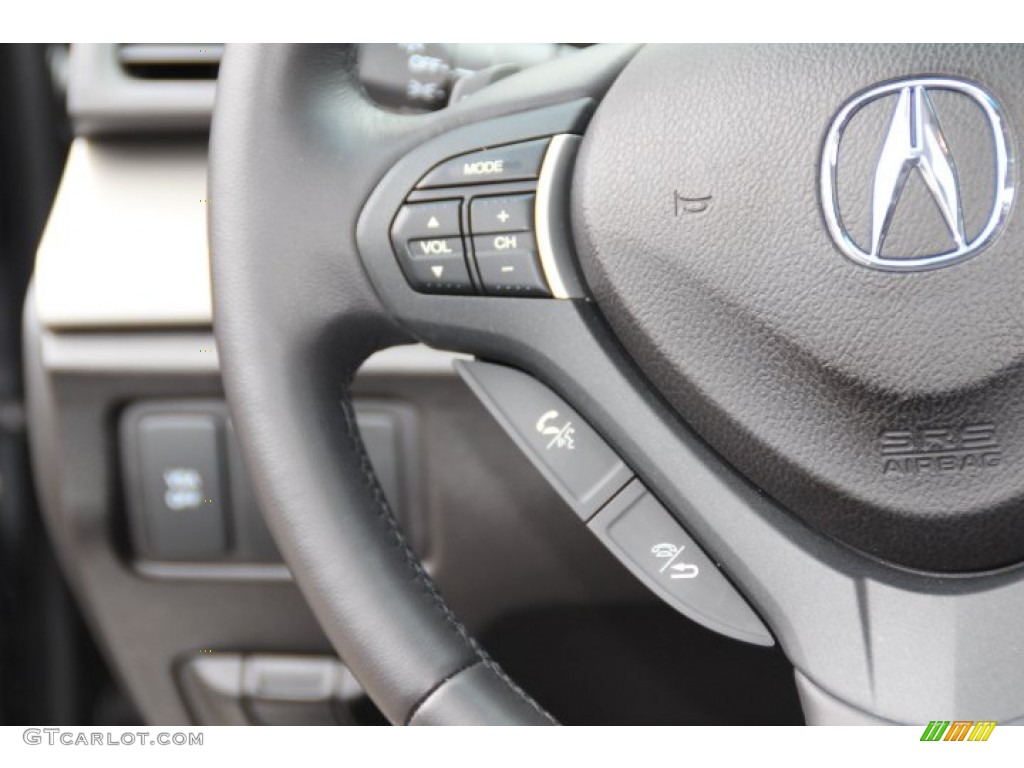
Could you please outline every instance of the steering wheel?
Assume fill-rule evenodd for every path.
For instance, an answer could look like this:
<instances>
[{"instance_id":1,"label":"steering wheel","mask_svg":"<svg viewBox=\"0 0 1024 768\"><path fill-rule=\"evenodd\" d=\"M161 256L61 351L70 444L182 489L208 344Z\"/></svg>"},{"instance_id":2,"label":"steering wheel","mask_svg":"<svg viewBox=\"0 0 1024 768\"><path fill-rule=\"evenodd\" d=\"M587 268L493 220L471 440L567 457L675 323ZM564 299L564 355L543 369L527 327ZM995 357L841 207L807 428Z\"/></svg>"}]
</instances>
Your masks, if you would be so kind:
<instances>
[{"instance_id":1,"label":"steering wheel","mask_svg":"<svg viewBox=\"0 0 1024 768\"><path fill-rule=\"evenodd\" d=\"M631 566L643 578L647 554L660 563L686 550L717 583L735 621L723 620L711 602L693 615L737 638L780 645L793 665L808 723L919 722L937 718L1011 721L1023 717L1024 475L1024 272L1022 219L1014 213L1016 126L1024 126L1023 49L991 46L596 46L506 78L443 110L423 115L390 114L369 101L359 86L354 46L230 46L222 63L211 141L211 227L216 333L227 397L263 509L290 568L337 651L392 723L553 723L553 719L506 676L467 633L408 547L361 446L347 392L359 364L375 350L416 340L493 363L466 374L480 387L482 372L505 371L508 398L539 390L573 416L578 443L600 442L617 463L618 481L596 502L577 495L575 510L611 546L626 547L605 511L645 508L685 539L643 539ZM516 203L531 222L512 234L486 227L487 199ZM531 416L552 455L571 444L570 424ZM686 573L656 588L688 600Z\"/></svg>"}]
</instances>

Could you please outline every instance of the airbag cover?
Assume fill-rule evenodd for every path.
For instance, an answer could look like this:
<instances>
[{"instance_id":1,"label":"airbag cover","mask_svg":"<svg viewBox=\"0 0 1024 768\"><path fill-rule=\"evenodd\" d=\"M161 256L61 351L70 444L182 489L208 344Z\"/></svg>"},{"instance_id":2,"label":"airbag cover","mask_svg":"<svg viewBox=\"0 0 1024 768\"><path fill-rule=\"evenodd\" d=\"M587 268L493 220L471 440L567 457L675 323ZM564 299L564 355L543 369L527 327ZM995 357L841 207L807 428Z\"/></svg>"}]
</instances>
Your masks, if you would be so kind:
<instances>
[{"instance_id":1,"label":"airbag cover","mask_svg":"<svg viewBox=\"0 0 1024 768\"><path fill-rule=\"evenodd\" d=\"M1020 561L1024 553L1024 225L1010 206L994 239L972 258L937 270L894 272L868 268L844 256L831 237L821 208L820 177L824 138L839 111L862 91L898 78L947 77L978 84L995 99L1008 123L1009 152L1017 152L1013 126L1024 126L1024 49L992 46L651 46L634 58L602 103L584 139L573 182L573 225L582 266L595 299L637 364L686 421L751 481L822 532L874 556L915 568L940 571L984 570ZM956 168L967 235L982 228L993 204L993 144L984 113L943 91L930 93ZM870 241L872 185L897 95L866 105L851 121L838 166L844 220L854 237ZM887 246L915 257L934 252L949 233L921 173L911 172L892 218Z\"/></svg>"}]
</instances>

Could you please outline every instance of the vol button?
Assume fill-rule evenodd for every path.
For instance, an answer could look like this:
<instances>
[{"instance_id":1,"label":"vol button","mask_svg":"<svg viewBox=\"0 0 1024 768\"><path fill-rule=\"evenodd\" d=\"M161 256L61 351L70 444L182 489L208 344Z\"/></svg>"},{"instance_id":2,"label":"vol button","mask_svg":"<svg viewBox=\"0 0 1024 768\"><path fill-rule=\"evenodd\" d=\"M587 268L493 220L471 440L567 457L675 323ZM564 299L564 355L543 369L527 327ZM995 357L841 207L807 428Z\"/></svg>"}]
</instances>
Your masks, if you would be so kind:
<instances>
[{"instance_id":1,"label":"vol button","mask_svg":"<svg viewBox=\"0 0 1024 768\"><path fill-rule=\"evenodd\" d=\"M416 241L412 246L416 256L445 255L450 255L454 253L450 239L432 239Z\"/></svg>"},{"instance_id":2,"label":"vol button","mask_svg":"<svg viewBox=\"0 0 1024 768\"><path fill-rule=\"evenodd\" d=\"M413 289L424 292L447 293L473 293L473 287L466 264L461 238L432 238L410 241L405 252L405 257L400 260L401 266Z\"/></svg>"},{"instance_id":3,"label":"vol button","mask_svg":"<svg viewBox=\"0 0 1024 768\"><path fill-rule=\"evenodd\" d=\"M407 242L414 239L459 236L461 232L460 221L460 202L456 200L419 203L403 205L396 217L392 231L393 239L397 242Z\"/></svg>"}]
</instances>

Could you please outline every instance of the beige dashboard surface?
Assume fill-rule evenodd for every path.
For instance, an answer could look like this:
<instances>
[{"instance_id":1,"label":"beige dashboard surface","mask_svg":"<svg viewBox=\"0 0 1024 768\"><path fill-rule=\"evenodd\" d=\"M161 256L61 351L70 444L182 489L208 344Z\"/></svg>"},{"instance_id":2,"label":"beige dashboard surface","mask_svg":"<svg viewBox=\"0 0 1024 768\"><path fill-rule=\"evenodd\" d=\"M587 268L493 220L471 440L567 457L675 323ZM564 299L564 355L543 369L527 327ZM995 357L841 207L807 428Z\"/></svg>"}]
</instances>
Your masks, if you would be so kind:
<instances>
[{"instance_id":1,"label":"beige dashboard surface","mask_svg":"<svg viewBox=\"0 0 1024 768\"><path fill-rule=\"evenodd\" d=\"M35 289L39 320L48 329L210 326L212 314L206 227L206 148L200 141L186 145L168 145L146 140L104 142L79 138L72 145L60 188L37 253Z\"/></svg>"}]
</instances>

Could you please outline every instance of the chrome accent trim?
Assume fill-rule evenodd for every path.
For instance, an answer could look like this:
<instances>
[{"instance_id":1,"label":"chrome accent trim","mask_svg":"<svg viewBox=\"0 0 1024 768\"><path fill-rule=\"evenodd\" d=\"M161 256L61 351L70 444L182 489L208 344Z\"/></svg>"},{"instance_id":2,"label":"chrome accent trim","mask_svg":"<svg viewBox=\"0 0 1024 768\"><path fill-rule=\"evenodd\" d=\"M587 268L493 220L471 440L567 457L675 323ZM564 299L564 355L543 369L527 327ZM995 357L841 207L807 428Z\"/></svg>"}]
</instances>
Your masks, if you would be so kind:
<instances>
[{"instance_id":1,"label":"chrome accent trim","mask_svg":"<svg viewBox=\"0 0 1024 768\"><path fill-rule=\"evenodd\" d=\"M918 169L937 204L958 249L965 248L966 242L958 178L951 153L926 89L922 86L902 88L898 100L875 172L872 202L872 235L871 256L881 259L881 248L905 185L912 171Z\"/></svg>"},{"instance_id":2,"label":"chrome accent trim","mask_svg":"<svg viewBox=\"0 0 1024 768\"><path fill-rule=\"evenodd\" d=\"M564 177L563 165L572 159L578 138L567 134L559 134L552 138L544 158L538 180L535 202L535 227L539 258L546 281L553 297L557 299L568 299L572 297L561 274L556 256L556 248L554 243L552 214L556 203L555 198L559 186L556 182Z\"/></svg>"},{"instance_id":3,"label":"chrome accent trim","mask_svg":"<svg viewBox=\"0 0 1024 768\"><path fill-rule=\"evenodd\" d=\"M1006 121L997 102L983 89L972 83L956 79L934 77L899 80L869 89L849 101L835 117L824 142L820 174L820 190L823 215L833 240L844 255L861 265L881 270L901 272L935 269L965 260L985 248L998 233L1012 205L1015 193L1012 141ZM993 207L985 226L973 240L967 241L964 233L958 181L955 166L928 95L928 90L946 90L966 95L982 108L990 124L996 162ZM875 173L872 203L872 242L870 251L866 251L856 244L843 225L839 209L837 179L839 150L843 132L854 115L868 103L896 92L899 96ZM942 212L957 247L950 251L924 257L901 259L881 256L880 252L892 216L907 178L915 167L921 171L928 188Z\"/></svg>"}]
</instances>

